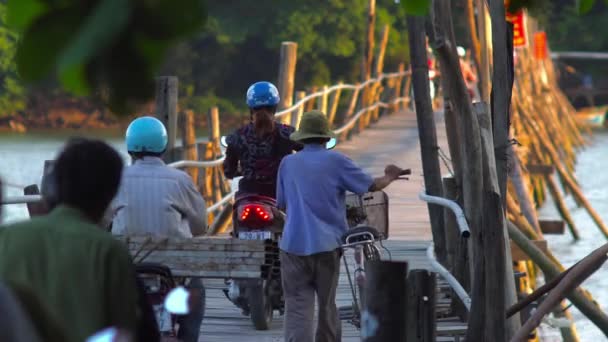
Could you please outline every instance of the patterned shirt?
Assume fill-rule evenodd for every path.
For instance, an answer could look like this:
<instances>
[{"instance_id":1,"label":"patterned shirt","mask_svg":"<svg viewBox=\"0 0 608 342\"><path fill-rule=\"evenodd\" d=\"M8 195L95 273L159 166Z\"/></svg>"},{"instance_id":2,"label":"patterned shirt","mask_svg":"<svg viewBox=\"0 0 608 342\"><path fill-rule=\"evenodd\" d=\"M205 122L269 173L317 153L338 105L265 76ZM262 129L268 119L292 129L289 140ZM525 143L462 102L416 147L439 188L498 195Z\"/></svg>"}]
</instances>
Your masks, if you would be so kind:
<instances>
[{"instance_id":1,"label":"patterned shirt","mask_svg":"<svg viewBox=\"0 0 608 342\"><path fill-rule=\"evenodd\" d=\"M302 149L302 145L289 139L290 134L295 131L294 127L277 122L275 122L275 131L263 137L257 137L253 123L243 126L227 137L227 143L226 158L223 165L226 177L231 178L239 176L244 176L238 188L247 191L252 191L252 183L264 184L268 184L268 192L263 194L274 197L278 169L282 159L296 150L297 151Z\"/></svg>"}]
</instances>

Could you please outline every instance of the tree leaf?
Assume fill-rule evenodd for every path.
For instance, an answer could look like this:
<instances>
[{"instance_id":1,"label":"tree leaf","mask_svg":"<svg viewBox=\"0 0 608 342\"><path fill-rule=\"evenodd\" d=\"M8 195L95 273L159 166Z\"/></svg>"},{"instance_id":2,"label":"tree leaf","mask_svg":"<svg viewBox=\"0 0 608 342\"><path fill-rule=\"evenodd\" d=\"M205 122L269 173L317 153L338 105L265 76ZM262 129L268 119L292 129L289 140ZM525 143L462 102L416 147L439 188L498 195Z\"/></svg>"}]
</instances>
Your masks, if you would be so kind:
<instances>
[{"instance_id":1,"label":"tree leaf","mask_svg":"<svg viewBox=\"0 0 608 342\"><path fill-rule=\"evenodd\" d=\"M46 77L50 76L57 62L59 54L68 43L73 35L77 30L81 20L78 9L69 9L65 10L52 12L36 20L24 33L19 43L16 54L17 70L22 79L27 82L38 81Z\"/></svg>"},{"instance_id":2,"label":"tree leaf","mask_svg":"<svg viewBox=\"0 0 608 342\"><path fill-rule=\"evenodd\" d=\"M8 11L7 24L10 27L19 30L23 30L36 19L48 11L48 6L40 0L8 0L7 7Z\"/></svg>"},{"instance_id":3,"label":"tree leaf","mask_svg":"<svg viewBox=\"0 0 608 342\"><path fill-rule=\"evenodd\" d=\"M79 66L86 63L101 50L111 44L113 40L126 26L131 12L131 7L128 1L122 0L103 0L93 9L93 13L88 16L74 38L59 57L58 66L60 74L66 73L71 75L73 71L73 66Z\"/></svg>"},{"instance_id":4,"label":"tree leaf","mask_svg":"<svg viewBox=\"0 0 608 342\"><path fill-rule=\"evenodd\" d=\"M205 1L201 0L180 0L177 6L171 1L147 1L141 2L140 7L136 8L138 20L137 24L139 29L143 31L149 36L161 40L173 40L181 36L197 32L204 27L207 16Z\"/></svg>"},{"instance_id":5,"label":"tree leaf","mask_svg":"<svg viewBox=\"0 0 608 342\"><path fill-rule=\"evenodd\" d=\"M429 10L430 4L430 0L401 0L400 2L402 6L408 15L409 14L419 16L423 16L427 14Z\"/></svg>"},{"instance_id":6,"label":"tree leaf","mask_svg":"<svg viewBox=\"0 0 608 342\"><path fill-rule=\"evenodd\" d=\"M59 79L64 89L78 96L85 96L90 94L90 87L86 75L86 70L84 64L79 64L75 65L73 64L69 67L67 67L62 70L59 75Z\"/></svg>"},{"instance_id":7,"label":"tree leaf","mask_svg":"<svg viewBox=\"0 0 608 342\"><path fill-rule=\"evenodd\" d=\"M595 0L577 0L576 3L579 14L584 14L590 11L592 8L595 2Z\"/></svg>"}]
</instances>

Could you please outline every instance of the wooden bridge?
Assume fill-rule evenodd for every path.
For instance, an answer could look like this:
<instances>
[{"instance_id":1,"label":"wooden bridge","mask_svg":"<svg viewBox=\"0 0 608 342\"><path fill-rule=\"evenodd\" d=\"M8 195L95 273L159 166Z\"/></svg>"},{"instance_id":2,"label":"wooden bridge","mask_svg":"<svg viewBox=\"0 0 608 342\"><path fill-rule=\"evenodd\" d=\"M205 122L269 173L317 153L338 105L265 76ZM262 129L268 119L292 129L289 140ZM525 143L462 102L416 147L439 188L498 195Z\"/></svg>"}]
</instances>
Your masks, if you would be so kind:
<instances>
[{"instance_id":1,"label":"wooden bridge","mask_svg":"<svg viewBox=\"0 0 608 342\"><path fill-rule=\"evenodd\" d=\"M392 163L405 167L412 168L412 175L409 181L396 181L386 189L390 203L389 217L390 239L384 244L391 252L392 259L407 261L410 269L432 269L425 252L432 238L427 208L425 203L418 199L419 192L423 190L422 166L415 113L408 111L401 111L384 117L348 142L341 143L338 149L349 156L359 165L373 175L382 175L385 165ZM267 342L282 341L282 318L276 314L271 329L267 331L255 331L248 316L243 316L238 308L226 299L222 291L225 286L221 280L206 280L207 298L205 318L200 341L236 341ZM447 284L438 280L437 313L438 317L437 326L438 341L456 341L464 335L466 325L452 318L444 317L450 300L444 297L447 292ZM350 305L352 300L347 279L342 266L337 298L338 306ZM446 137L441 114L437 114L437 135L440 148L448 154ZM347 322L343 322L343 341L360 341L359 331ZM389 257L384 253L383 258Z\"/></svg>"}]
</instances>

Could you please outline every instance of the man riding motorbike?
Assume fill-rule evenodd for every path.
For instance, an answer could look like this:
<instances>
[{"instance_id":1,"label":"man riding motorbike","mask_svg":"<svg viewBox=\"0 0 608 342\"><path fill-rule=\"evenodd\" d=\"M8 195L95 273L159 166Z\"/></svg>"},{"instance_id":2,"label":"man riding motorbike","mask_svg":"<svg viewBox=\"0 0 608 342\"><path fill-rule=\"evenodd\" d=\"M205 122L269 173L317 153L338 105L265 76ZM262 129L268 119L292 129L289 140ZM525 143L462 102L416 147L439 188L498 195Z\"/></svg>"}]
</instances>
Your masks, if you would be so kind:
<instances>
[{"instance_id":1,"label":"man riding motorbike","mask_svg":"<svg viewBox=\"0 0 608 342\"><path fill-rule=\"evenodd\" d=\"M274 117L280 98L277 88L270 82L260 81L250 86L246 95L246 101L250 111L250 122L229 135L226 140L227 145L223 167L226 178L231 179L238 176L244 177L239 181L239 190L237 194L256 194L276 198L276 182L278 170L281 161L285 156L302 149L302 145L289 139L290 134L296 131L294 127L275 121Z\"/></svg>"},{"instance_id":2,"label":"man riding motorbike","mask_svg":"<svg viewBox=\"0 0 608 342\"><path fill-rule=\"evenodd\" d=\"M250 109L250 122L229 135L226 140L226 157L223 165L225 176L230 179L241 176L234 206L233 220L234 228L232 234L237 239L266 239L277 240L283 232L284 215L276 209L276 184L278 169L283 158L296 150L300 150L303 146L289 139L291 133L295 131L294 127L275 121L274 116L280 99L277 88L269 82L257 82L250 86L246 95L247 104ZM225 293L230 300L243 310L243 314L249 315L256 329L261 330L268 330L274 309L282 312L283 308L280 275L270 271L271 277L254 281L243 281L227 280ZM249 210L256 214L249 215ZM280 271L277 266L276 272Z\"/></svg>"},{"instance_id":3,"label":"man riding motorbike","mask_svg":"<svg viewBox=\"0 0 608 342\"><path fill-rule=\"evenodd\" d=\"M124 170L119 191L111 204L112 226L112 233L124 235L150 234L159 237L177 237L188 238L204 234L207 229L206 203L187 173L167 166L161 158L167 147L167 133L163 123L154 117L144 116L136 119L127 127L126 136L127 149L134 162ZM205 308L205 289L200 278L185 279L196 304L188 315L179 317L180 326L178 336L183 342L198 341Z\"/></svg>"}]
</instances>

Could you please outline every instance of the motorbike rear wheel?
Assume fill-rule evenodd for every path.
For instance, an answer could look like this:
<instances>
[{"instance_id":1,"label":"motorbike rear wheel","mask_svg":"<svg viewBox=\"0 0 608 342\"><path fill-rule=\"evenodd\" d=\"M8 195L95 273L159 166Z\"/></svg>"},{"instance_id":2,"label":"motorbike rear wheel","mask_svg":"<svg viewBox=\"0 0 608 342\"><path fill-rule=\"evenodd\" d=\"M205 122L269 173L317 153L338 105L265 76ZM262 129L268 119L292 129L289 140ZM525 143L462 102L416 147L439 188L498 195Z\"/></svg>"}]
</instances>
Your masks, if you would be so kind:
<instances>
[{"instance_id":1,"label":"motorbike rear wheel","mask_svg":"<svg viewBox=\"0 0 608 342\"><path fill-rule=\"evenodd\" d=\"M273 315L273 309L271 301L266 290L267 281L263 281L248 288L248 300L250 311L250 318L256 330L268 330L272 321Z\"/></svg>"}]
</instances>

